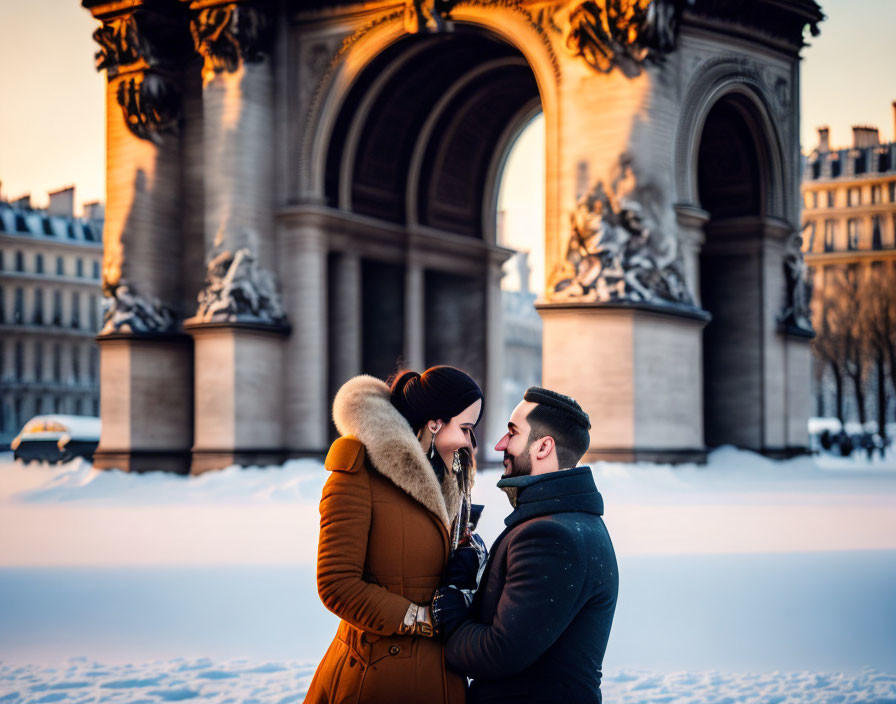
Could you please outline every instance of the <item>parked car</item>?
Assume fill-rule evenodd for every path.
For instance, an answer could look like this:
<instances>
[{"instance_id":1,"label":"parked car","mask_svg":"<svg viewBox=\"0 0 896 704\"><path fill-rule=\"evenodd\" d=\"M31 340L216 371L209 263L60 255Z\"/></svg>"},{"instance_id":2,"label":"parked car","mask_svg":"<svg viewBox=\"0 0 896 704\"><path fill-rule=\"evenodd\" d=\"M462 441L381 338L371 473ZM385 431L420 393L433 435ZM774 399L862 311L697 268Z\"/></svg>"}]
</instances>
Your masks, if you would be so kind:
<instances>
[{"instance_id":1,"label":"parked car","mask_svg":"<svg viewBox=\"0 0 896 704\"><path fill-rule=\"evenodd\" d=\"M52 462L65 462L77 457L83 457L91 461L100 437L100 419L95 417L68 415L40 415L30 419L10 444L15 458L27 463L33 460Z\"/></svg>"}]
</instances>

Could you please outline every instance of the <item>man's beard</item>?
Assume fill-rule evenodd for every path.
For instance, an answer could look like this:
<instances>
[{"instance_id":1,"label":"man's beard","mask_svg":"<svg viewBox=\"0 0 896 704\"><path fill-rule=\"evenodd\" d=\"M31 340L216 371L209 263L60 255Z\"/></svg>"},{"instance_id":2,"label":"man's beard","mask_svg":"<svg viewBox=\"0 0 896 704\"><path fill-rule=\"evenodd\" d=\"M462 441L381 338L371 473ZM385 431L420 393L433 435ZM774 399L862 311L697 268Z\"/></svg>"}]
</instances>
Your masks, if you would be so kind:
<instances>
[{"instance_id":1,"label":"man's beard","mask_svg":"<svg viewBox=\"0 0 896 704\"><path fill-rule=\"evenodd\" d=\"M505 450L504 455L504 460L510 460L510 465L509 469L505 464L505 469L503 477L525 476L531 474L532 470L531 458L529 456L529 446L527 445L526 449L522 452L520 456L511 456Z\"/></svg>"}]
</instances>

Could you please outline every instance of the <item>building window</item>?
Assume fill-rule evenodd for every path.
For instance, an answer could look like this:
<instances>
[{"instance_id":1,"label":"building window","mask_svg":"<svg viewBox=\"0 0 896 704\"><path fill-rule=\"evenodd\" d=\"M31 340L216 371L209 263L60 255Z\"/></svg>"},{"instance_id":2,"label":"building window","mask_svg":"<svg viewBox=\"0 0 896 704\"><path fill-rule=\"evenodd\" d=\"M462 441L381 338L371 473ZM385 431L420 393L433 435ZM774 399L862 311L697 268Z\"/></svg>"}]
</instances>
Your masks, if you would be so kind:
<instances>
[{"instance_id":1,"label":"building window","mask_svg":"<svg viewBox=\"0 0 896 704\"><path fill-rule=\"evenodd\" d=\"M37 253L35 262L36 268L36 273L40 274L44 274L44 263L43 256L41 253Z\"/></svg>"},{"instance_id":2,"label":"building window","mask_svg":"<svg viewBox=\"0 0 896 704\"><path fill-rule=\"evenodd\" d=\"M34 292L34 310L33 323L36 325L43 325L44 321L43 298L43 289L36 289Z\"/></svg>"},{"instance_id":3,"label":"building window","mask_svg":"<svg viewBox=\"0 0 896 704\"><path fill-rule=\"evenodd\" d=\"M4 324L6 322L5 299L5 289L0 286L0 324Z\"/></svg>"},{"instance_id":4,"label":"building window","mask_svg":"<svg viewBox=\"0 0 896 704\"><path fill-rule=\"evenodd\" d=\"M53 379L56 383L61 382L62 376L62 352L60 343L56 343L53 347Z\"/></svg>"},{"instance_id":5,"label":"building window","mask_svg":"<svg viewBox=\"0 0 896 704\"><path fill-rule=\"evenodd\" d=\"M847 248L850 250L855 250L859 248L860 228L860 223L858 219L853 218L848 220L848 235Z\"/></svg>"},{"instance_id":6,"label":"building window","mask_svg":"<svg viewBox=\"0 0 896 704\"><path fill-rule=\"evenodd\" d=\"M827 193L827 208L831 208L835 207L835 191L830 189Z\"/></svg>"},{"instance_id":7,"label":"building window","mask_svg":"<svg viewBox=\"0 0 896 704\"><path fill-rule=\"evenodd\" d=\"M881 186L878 184L876 184L871 187L871 204L877 204L881 203Z\"/></svg>"},{"instance_id":8,"label":"building window","mask_svg":"<svg viewBox=\"0 0 896 704\"><path fill-rule=\"evenodd\" d=\"M818 206L818 192L814 190L811 194L811 207L813 208L817 208Z\"/></svg>"},{"instance_id":9,"label":"building window","mask_svg":"<svg viewBox=\"0 0 896 704\"><path fill-rule=\"evenodd\" d=\"M100 263L97 259L92 262L92 271L94 279L99 280L100 278Z\"/></svg>"},{"instance_id":10,"label":"building window","mask_svg":"<svg viewBox=\"0 0 896 704\"><path fill-rule=\"evenodd\" d=\"M875 214L872 218L872 249L877 250L882 249L881 217L882 216Z\"/></svg>"},{"instance_id":11,"label":"building window","mask_svg":"<svg viewBox=\"0 0 896 704\"><path fill-rule=\"evenodd\" d=\"M96 382L99 377L99 350L96 345L95 345L90 348L90 376L91 382Z\"/></svg>"},{"instance_id":12,"label":"building window","mask_svg":"<svg viewBox=\"0 0 896 704\"><path fill-rule=\"evenodd\" d=\"M13 322L16 324L23 324L25 316L24 315L24 290L20 287L16 289L13 316Z\"/></svg>"},{"instance_id":13,"label":"building window","mask_svg":"<svg viewBox=\"0 0 896 704\"><path fill-rule=\"evenodd\" d=\"M80 297L78 292L72 292L71 302L72 300L71 324L71 328L80 329Z\"/></svg>"},{"instance_id":14,"label":"building window","mask_svg":"<svg viewBox=\"0 0 896 704\"><path fill-rule=\"evenodd\" d=\"M888 183L889 197L889 203L896 203L896 181Z\"/></svg>"},{"instance_id":15,"label":"building window","mask_svg":"<svg viewBox=\"0 0 896 704\"><path fill-rule=\"evenodd\" d=\"M15 367L15 379L18 381L22 381L24 374L24 346L22 341L17 341L15 347L15 357L14 361Z\"/></svg>"},{"instance_id":16,"label":"building window","mask_svg":"<svg viewBox=\"0 0 896 704\"><path fill-rule=\"evenodd\" d=\"M14 429L20 429L24 424L22 401L21 397L15 397L13 404L14 407L13 416Z\"/></svg>"},{"instance_id":17,"label":"building window","mask_svg":"<svg viewBox=\"0 0 896 704\"><path fill-rule=\"evenodd\" d=\"M24 272L25 269L24 264L24 254L20 251L15 252L15 271L20 272Z\"/></svg>"},{"instance_id":18,"label":"building window","mask_svg":"<svg viewBox=\"0 0 896 704\"><path fill-rule=\"evenodd\" d=\"M866 153L867 152L863 151L855 156L854 163L854 174L864 174L867 170L867 158Z\"/></svg>"},{"instance_id":19,"label":"building window","mask_svg":"<svg viewBox=\"0 0 896 704\"><path fill-rule=\"evenodd\" d=\"M56 274L59 276L64 276L64 261L63 257L57 257L56 262Z\"/></svg>"},{"instance_id":20,"label":"building window","mask_svg":"<svg viewBox=\"0 0 896 704\"><path fill-rule=\"evenodd\" d=\"M816 232L816 221L810 221L806 227L808 230L808 234L807 251L810 252L814 251L815 246Z\"/></svg>"},{"instance_id":21,"label":"building window","mask_svg":"<svg viewBox=\"0 0 896 704\"><path fill-rule=\"evenodd\" d=\"M861 192L859 188L851 188L847 190L847 205L851 207L861 205Z\"/></svg>"},{"instance_id":22,"label":"building window","mask_svg":"<svg viewBox=\"0 0 896 704\"><path fill-rule=\"evenodd\" d=\"M34 375L35 381L41 381L43 378L43 345L41 341L36 341L34 349Z\"/></svg>"},{"instance_id":23,"label":"building window","mask_svg":"<svg viewBox=\"0 0 896 704\"><path fill-rule=\"evenodd\" d=\"M99 417L100 413L99 412L99 400L98 398L94 398L92 402L93 410L93 416L95 417Z\"/></svg>"},{"instance_id":24,"label":"building window","mask_svg":"<svg viewBox=\"0 0 896 704\"><path fill-rule=\"evenodd\" d=\"M58 397L54 397L54 412L57 414L61 414L63 409L63 403L62 398Z\"/></svg>"},{"instance_id":25,"label":"building window","mask_svg":"<svg viewBox=\"0 0 896 704\"><path fill-rule=\"evenodd\" d=\"M76 384L80 382L80 371L81 373L80 364L80 351L78 347L73 347L72 352L72 373L73 379Z\"/></svg>"},{"instance_id":26,"label":"building window","mask_svg":"<svg viewBox=\"0 0 896 704\"><path fill-rule=\"evenodd\" d=\"M811 167L812 179L815 180L819 179L821 174L821 160L817 160L811 163Z\"/></svg>"},{"instance_id":27,"label":"building window","mask_svg":"<svg viewBox=\"0 0 896 704\"><path fill-rule=\"evenodd\" d=\"M836 222L833 220L825 220L824 245L824 252L830 252L834 251L835 243L835 236Z\"/></svg>"},{"instance_id":28,"label":"building window","mask_svg":"<svg viewBox=\"0 0 896 704\"><path fill-rule=\"evenodd\" d=\"M57 290L53 294L53 312L52 325L57 326L61 326L63 317L62 308L62 295L61 291Z\"/></svg>"},{"instance_id":29,"label":"building window","mask_svg":"<svg viewBox=\"0 0 896 704\"><path fill-rule=\"evenodd\" d=\"M67 232L68 238L73 240L77 239L77 237L74 226L73 222L69 221L67 228Z\"/></svg>"},{"instance_id":30,"label":"building window","mask_svg":"<svg viewBox=\"0 0 896 704\"><path fill-rule=\"evenodd\" d=\"M831 178L839 178L841 174L841 164L839 158L833 158L831 161Z\"/></svg>"},{"instance_id":31,"label":"building window","mask_svg":"<svg viewBox=\"0 0 896 704\"><path fill-rule=\"evenodd\" d=\"M83 261L80 257L76 261L76 275L79 279L83 277Z\"/></svg>"},{"instance_id":32,"label":"building window","mask_svg":"<svg viewBox=\"0 0 896 704\"><path fill-rule=\"evenodd\" d=\"M98 318L98 303L96 295L90 295L89 300L89 316L90 330L94 332L99 331Z\"/></svg>"}]
</instances>

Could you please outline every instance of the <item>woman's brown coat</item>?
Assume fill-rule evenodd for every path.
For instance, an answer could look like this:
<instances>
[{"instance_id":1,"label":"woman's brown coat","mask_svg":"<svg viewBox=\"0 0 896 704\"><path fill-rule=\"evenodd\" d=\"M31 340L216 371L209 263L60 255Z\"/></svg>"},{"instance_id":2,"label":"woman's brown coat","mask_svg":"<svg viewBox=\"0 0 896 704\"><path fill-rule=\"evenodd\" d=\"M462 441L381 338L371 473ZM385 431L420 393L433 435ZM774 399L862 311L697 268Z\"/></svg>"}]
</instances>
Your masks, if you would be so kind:
<instances>
[{"instance_id":1,"label":"woman's brown coat","mask_svg":"<svg viewBox=\"0 0 896 704\"><path fill-rule=\"evenodd\" d=\"M411 602L428 604L440 583L449 551L449 529L459 507L459 492L449 472L441 486L409 425L389 401L389 389L381 380L361 375L345 383L334 400L333 417L341 436L331 447L324 465L331 473L324 488L320 506L321 521L317 569L318 590L324 605L341 619L336 635L315 673L305 701L315 703L381 703L462 704L466 694L462 677L445 669L442 641L437 638L411 637L397 633Z\"/></svg>"}]
</instances>

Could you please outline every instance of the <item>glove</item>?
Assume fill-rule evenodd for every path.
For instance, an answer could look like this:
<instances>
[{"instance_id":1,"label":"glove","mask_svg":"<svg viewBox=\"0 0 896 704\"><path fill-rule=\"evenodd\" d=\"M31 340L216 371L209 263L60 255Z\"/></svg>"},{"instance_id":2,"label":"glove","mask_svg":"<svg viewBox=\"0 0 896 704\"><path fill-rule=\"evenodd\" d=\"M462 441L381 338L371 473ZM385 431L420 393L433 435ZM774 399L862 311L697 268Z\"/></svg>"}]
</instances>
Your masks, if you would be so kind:
<instances>
[{"instance_id":1,"label":"glove","mask_svg":"<svg viewBox=\"0 0 896 704\"><path fill-rule=\"evenodd\" d=\"M480 535L473 533L467 543L459 546L450 557L446 565L443 584L456 587L463 590L476 591L489 554Z\"/></svg>"},{"instance_id":2,"label":"glove","mask_svg":"<svg viewBox=\"0 0 896 704\"><path fill-rule=\"evenodd\" d=\"M451 587L440 587L435 593L431 606L431 612L434 625L445 640L463 623L469 619L470 608L464 594L458 589Z\"/></svg>"}]
</instances>

